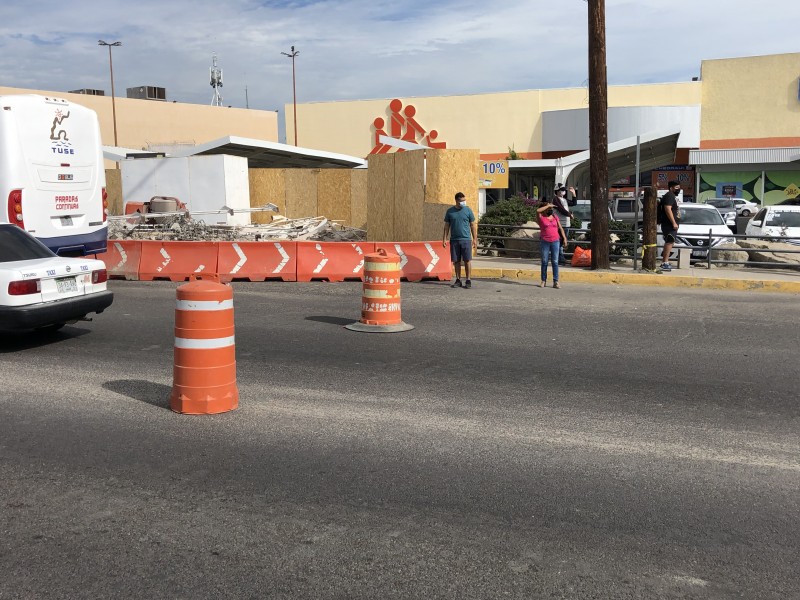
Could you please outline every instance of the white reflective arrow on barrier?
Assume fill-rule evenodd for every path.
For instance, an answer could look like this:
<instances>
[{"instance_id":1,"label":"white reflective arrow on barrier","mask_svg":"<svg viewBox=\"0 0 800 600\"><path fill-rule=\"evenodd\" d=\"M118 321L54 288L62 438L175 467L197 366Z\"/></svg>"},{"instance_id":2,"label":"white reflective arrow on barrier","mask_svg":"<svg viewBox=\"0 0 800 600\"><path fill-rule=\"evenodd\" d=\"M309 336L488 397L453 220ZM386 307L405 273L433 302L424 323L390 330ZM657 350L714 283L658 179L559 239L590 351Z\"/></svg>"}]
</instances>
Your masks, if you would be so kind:
<instances>
[{"instance_id":1,"label":"white reflective arrow on barrier","mask_svg":"<svg viewBox=\"0 0 800 600\"><path fill-rule=\"evenodd\" d=\"M395 244L395 249L397 253L401 260L400 264L400 268L401 272L403 268L407 263L408 259L406 255L403 251L400 245L401 244Z\"/></svg>"},{"instance_id":2,"label":"white reflective arrow on barrier","mask_svg":"<svg viewBox=\"0 0 800 600\"><path fill-rule=\"evenodd\" d=\"M320 273L327 263L329 259L325 255L320 244L315 245L317 251L324 257L314 270L313 273L317 274Z\"/></svg>"},{"instance_id":3,"label":"white reflective arrow on barrier","mask_svg":"<svg viewBox=\"0 0 800 600\"><path fill-rule=\"evenodd\" d=\"M364 259L362 250L358 244L352 244L358 254L362 257L360 261L357 266L353 269L353 273L359 273L363 270L364 264Z\"/></svg>"},{"instance_id":4,"label":"white reflective arrow on barrier","mask_svg":"<svg viewBox=\"0 0 800 600\"><path fill-rule=\"evenodd\" d=\"M162 262L161 266L157 268L157 272L160 272L170 263L171 259L170 255L167 253L166 249L162 247L160 251L161 255L165 258L164 262Z\"/></svg>"},{"instance_id":5,"label":"white reflective arrow on barrier","mask_svg":"<svg viewBox=\"0 0 800 600\"><path fill-rule=\"evenodd\" d=\"M290 258L289 254L285 251L280 243L274 243L275 247L282 256L282 260L278 266L273 270L273 273L277 273L281 272L285 265L289 262Z\"/></svg>"},{"instance_id":6,"label":"white reflective arrow on barrier","mask_svg":"<svg viewBox=\"0 0 800 600\"><path fill-rule=\"evenodd\" d=\"M238 272L247 261L247 257L246 256L237 243L233 243L232 247L235 251L239 257L239 261L237 263L230 272L232 274Z\"/></svg>"},{"instance_id":7,"label":"white reflective arrow on barrier","mask_svg":"<svg viewBox=\"0 0 800 600\"><path fill-rule=\"evenodd\" d=\"M428 242L424 245L429 252L432 258L431 262L426 266L425 272L428 273L432 272L436 265L440 259L438 255L434 250Z\"/></svg>"},{"instance_id":8,"label":"white reflective arrow on barrier","mask_svg":"<svg viewBox=\"0 0 800 600\"><path fill-rule=\"evenodd\" d=\"M120 254L121 258L120 262L114 267L114 270L120 270L124 266L127 261L127 254L121 244L115 241L114 245L117 249Z\"/></svg>"}]
</instances>

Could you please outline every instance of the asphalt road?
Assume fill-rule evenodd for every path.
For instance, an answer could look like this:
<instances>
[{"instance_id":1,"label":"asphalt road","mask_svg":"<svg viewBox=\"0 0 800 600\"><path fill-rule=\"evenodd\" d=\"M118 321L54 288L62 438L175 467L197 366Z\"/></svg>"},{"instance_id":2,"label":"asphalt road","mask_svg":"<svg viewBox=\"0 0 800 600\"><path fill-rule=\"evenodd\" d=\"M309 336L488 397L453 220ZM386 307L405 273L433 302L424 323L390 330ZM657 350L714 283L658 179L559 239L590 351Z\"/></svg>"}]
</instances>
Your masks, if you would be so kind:
<instances>
[{"instance_id":1,"label":"asphalt road","mask_svg":"<svg viewBox=\"0 0 800 600\"><path fill-rule=\"evenodd\" d=\"M354 333L341 327L358 317L359 284L235 284L240 409L223 415L194 417L174 414L167 408L171 379L175 283L112 282L115 304L91 323L66 328L53 336L3 336L0 351L0 598L800 598L800 424L797 334L800 317L797 296L574 284L558 290L482 280L471 290L453 290L442 284L404 285L404 319L417 329L390 335Z\"/></svg>"}]
</instances>

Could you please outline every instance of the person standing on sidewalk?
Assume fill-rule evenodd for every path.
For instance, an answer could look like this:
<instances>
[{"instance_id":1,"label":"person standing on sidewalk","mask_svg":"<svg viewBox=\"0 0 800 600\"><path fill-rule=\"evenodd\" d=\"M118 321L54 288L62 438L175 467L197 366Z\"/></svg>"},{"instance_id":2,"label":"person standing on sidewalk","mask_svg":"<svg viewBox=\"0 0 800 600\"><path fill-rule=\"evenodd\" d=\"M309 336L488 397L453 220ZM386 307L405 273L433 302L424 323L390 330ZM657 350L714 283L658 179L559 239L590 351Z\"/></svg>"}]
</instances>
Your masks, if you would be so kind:
<instances>
[{"instance_id":1,"label":"person standing on sidewalk","mask_svg":"<svg viewBox=\"0 0 800 600\"><path fill-rule=\"evenodd\" d=\"M661 199L658 210L664 244L662 255L662 263L660 267L662 271L672 271L669 259L676 237L679 228L680 220L680 211L678 201L678 197L681 190L681 184L677 181L670 181L668 185L669 190Z\"/></svg>"},{"instance_id":2,"label":"person standing on sidewalk","mask_svg":"<svg viewBox=\"0 0 800 600\"><path fill-rule=\"evenodd\" d=\"M459 191L455 196L455 206L448 208L444 218L443 247L447 247L448 235L450 242L451 259L455 266L456 280L450 287L462 287L461 276L461 262L464 261L466 280L463 287L471 289L471 267L472 249L477 250L477 228L473 211L466 204L465 195Z\"/></svg>"},{"instance_id":3,"label":"person standing on sidewalk","mask_svg":"<svg viewBox=\"0 0 800 600\"><path fill-rule=\"evenodd\" d=\"M540 229L541 265L541 280L540 287L546 287L547 277L548 261L552 261L553 279L553 288L560 289L558 257L561 241L566 245L566 234L559 220L554 214L554 205L550 203L543 203L537 209L538 220Z\"/></svg>"},{"instance_id":4,"label":"person standing on sidewalk","mask_svg":"<svg viewBox=\"0 0 800 600\"><path fill-rule=\"evenodd\" d=\"M571 226L571 219L575 217L569 209L567 194L567 188L562 184L557 184L554 191L554 197L553 204L562 228L566 232ZM565 254L566 242L560 248L558 258L559 265L566 265L566 258ZM575 195L574 189L570 188L570 192Z\"/></svg>"}]
</instances>

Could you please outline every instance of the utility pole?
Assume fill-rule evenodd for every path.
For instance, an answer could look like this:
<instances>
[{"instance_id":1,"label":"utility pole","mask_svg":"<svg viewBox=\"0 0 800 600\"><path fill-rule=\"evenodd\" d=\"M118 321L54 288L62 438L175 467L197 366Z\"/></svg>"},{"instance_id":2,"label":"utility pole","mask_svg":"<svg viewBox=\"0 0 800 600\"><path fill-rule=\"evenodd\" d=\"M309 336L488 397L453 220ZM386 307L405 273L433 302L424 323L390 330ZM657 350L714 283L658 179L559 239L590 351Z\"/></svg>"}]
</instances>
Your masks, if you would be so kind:
<instances>
[{"instance_id":1,"label":"utility pole","mask_svg":"<svg viewBox=\"0 0 800 600\"><path fill-rule=\"evenodd\" d=\"M643 251L642 266L643 270L654 272L656 268L657 242L656 220L657 202L657 187L653 185L645 189L643 207Z\"/></svg>"},{"instance_id":2,"label":"utility pole","mask_svg":"<svg viewBox=\"0 0 800 600\"><path fill-rule=\"evenodd\" d=\"M116 41L112 43L109 43L103 40L98 40L98 45L108 47L110 72L111 86L112 108L113 129L114 135L114 146L118 147L117 126L115 104L115 94L114 83L113 68L112 53L111 51L112 47L118 47L122 45L120 41Z\"/></svg>"},{"instance_id":3,"label":"utility pole","mask_svg":"<svg viewBox=\"0 0 800 600\"><path fill-rule=\"evenodd\" d=\"M281 54L292 59L292 69L293 91L293 106L294 128L294 145L298 146L297 133L297 120L296 97L296 89L295 66L295 57L299 54L299 50L295 50L295 46L291 46L291 50L290 53L282 52Z\"/></svg>"},{"instance_id":4,"label":"utility pole","mask_svg":"<svg viewBox=\"0 0 800 600\"><path fill-rule=\"evenodd\" d=\"M610 265L609 260L608 186L607 78L606 59L605 0L588 0L589 30L589 110L590 132L590 188L592 223L591 231L592 269L608 269Z\"/></svg>"}]
</instances>

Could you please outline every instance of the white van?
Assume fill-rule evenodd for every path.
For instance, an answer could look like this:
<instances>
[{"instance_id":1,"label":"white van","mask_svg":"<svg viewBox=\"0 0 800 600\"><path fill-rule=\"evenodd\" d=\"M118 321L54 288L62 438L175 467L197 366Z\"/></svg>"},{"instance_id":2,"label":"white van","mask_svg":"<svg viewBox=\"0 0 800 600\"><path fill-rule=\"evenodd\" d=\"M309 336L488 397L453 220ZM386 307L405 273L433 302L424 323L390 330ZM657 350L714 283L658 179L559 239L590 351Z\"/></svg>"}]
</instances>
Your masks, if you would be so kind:
<instances>
[{"instance_id":1,"label":"white van","mask_svg":"<svg viewBox=\"0 0 800 600\"><path fill-rule=\"evenodd\" d=\"M800 245L800 206L784 205L772 205L761 209L749 222L745 230L746 236L769 238L778 241Z\"/></svg>"},{"instance_id":2,"label":"white van","mask_svg":"<svg viewBox=\"0 0 800 600\"><path fill-rule=\"evenodd\" d=\"M63 99L33 95L0 96L0 195L7 204L7 211L0 210L0 222L15 224L31 233L58 255L79 256L107 251L107 202L103 156L98 119L94 111Z\"/></svg>"}]
</instances>

